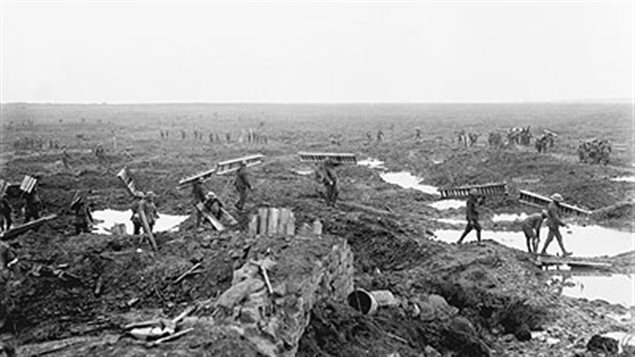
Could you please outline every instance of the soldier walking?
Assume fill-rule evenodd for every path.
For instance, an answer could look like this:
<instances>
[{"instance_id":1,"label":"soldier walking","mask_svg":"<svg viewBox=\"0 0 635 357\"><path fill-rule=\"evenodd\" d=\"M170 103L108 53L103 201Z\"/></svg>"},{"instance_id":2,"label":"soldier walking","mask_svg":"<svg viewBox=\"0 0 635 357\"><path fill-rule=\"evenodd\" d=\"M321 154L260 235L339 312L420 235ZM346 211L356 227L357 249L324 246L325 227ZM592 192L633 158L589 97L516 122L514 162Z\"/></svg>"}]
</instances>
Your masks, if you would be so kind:
<instances>
[{"instance_id":1,"label":"soldier walking","mask_svg":"<svg viewBox=\"0 0 635 357\"><path fill-rule=\"evenodd\" d=\"M238 210L242 211L245 203L247 199L247 189L252 190L252 187L249 181L248 174L246 168L247 164L246 161L241 161L240 167L237 171L235 180L234 185L239 194L239 199L235 205Z\"/></svg>"},{"instance_id":2,"label":"soldier walking","mask_svg":"<svg viewBox=\"0 0 635 357\"><path fill-rule=\"evenodd\" d=\"M469 194L468 199L466 205L466 214L467 224L465 229L460 238L457 242L457 244L462 244L464 238L474 229L476 230L478 244L481 245L481 226L478 221L479 215L478 207L484 203L484 197L479 196L477 189L471 188Z\"/></svg>"},{"instance_id":3,"label":"soldier walking","mask_svg":"<svg viewBox=\"0 0 635 357\"><path fill-rule=\"evenodd\" d=\"M560 226L568 227L568 225L561 220L559 210L563 198L560 194L556 193L551 196L551 201L547 207L547 211L546 224L549 229L548 235L540 255L546 255L548 247L555 237L562 251L563 257L571 256L573 252L567 252L564 247L563 243L562 236L559 230Z\"/></svg>"},{"instance_id":4,"label":"soldier walking","mask_svg":"<svg viewBox=\"0 0 635 357\"><path fill-rule=\"evenodd\" d=\"M33 187L30 193L24 193L25 205L25 218L24 223L28 222L32 219L36 220L40 218L41 201L37 191L37 187Z\"/></svg>"},{"instance_id":5,"label":"soldier walking","mask_svg":"<svg viewBox=\"0 0 635 357\"><path fill-rule=\"evenodd\" d=\"M83 232L90 233L90 227L93 223L92 215L89 204L80 196L71 204L71 210L74 211L75 219L74 221L75 235L78 235Z\"/></svg>"},{"instance_id":6,"label":"soldier walking","mask_svg":"<svg viewBox=\"0 0 635 357\"><path fill-rule=\"evenodd\" d=\"M334 206L336 202L339 193L337 185L338 183L338 178L336 174L334 169L334 165L331 160L328 159L323 162L322 167L322 182L325 186L326 202L328 206Z\"/></svg>"}]
</instances>

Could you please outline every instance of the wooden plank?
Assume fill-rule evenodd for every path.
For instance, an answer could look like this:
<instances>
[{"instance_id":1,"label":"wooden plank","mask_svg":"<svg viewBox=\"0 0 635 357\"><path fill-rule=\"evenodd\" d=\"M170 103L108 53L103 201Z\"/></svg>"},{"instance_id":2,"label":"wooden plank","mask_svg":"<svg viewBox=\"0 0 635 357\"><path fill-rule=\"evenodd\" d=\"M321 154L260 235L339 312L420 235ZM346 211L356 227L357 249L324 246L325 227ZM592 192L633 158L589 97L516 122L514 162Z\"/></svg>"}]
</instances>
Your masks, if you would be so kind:
<instances>
[{"instance_id":1,"label":"wooden plank","mask_svg":"<svg viewBox=\"0 0 635 357\"><path fill-rule=\"evenodd\" d=\"M252 155L234 159L221 162L217 164L217 175L223 175L237 171L240 168L241 162L245 161L247 167L251 167L263 163L264 155L260 154L255 154L257 155Z\"/></svg>"},{"instance_id":2,"label":"wooden plank","mask_svg":"<svg viewBox=\"0 0 635 357\"><path fill-rule=\"evenodd\" d=\"M205 180L212 176L216 171L216 168L212 168L212 169L202 172L192 176L186 178L179 181L178 185L179 187L187 185L192 183L200 178L200 179Z\"/></svg>"},{"instance_id":3,"label":"wooden plank","mask_svg":"<svg viewBox=\"0 0 635 357\"><path fill-rule=\"evenodd\" d=\"M38 227L43 224L56 218L58 218L56 214L49 215L16 227L14 227L0 234L0 240L7 240L15 237L26 232L31 229Z\"/></svg>"},{"instance_id":4,"label":"wooden plank","mask_svg":"<svg viewBox=\"0 0 635 357\"><path fill-rule=\"evenodd\" d=\"M225 229L224 225L214 217L205 211L203 203L199 202L196 206L196 207L200 213L201 212L205 218L209 221L216 230L221 231Z\"/></svg>"},{"instance_id":5,"label":"wooden plank","mask_svg":"<svg viewBox=\"0 0 635 357\"><path fill-rule=\"evenodd\" d=\"M235 225L239 223L238 222L226 209L222 208L221 207L222 216L229 221L230 226L231 225Z\"/></svg>"},{"instance_id":6,"label":"wooden plank","mask_svg":"<svg viewBox=\"0 0 635 357\"><path fill-rule=\"evenodd\" d=\"M144 227L145 233L150 241L152 247L155 252L158 251L158 247L155 240L151 229L144 211L141 207L139 210L139 214L141 218Z\"/></svg>"},{"instance_id":7,"label":"wooden plank","mask_svg":"<svg viewBox=\"0 0 635 357\"><path fill-rule=\"evenodd\" d=\"M577 258L562 258L550 256L546 257L540 257L536 264L545 266L550 265L562 265L566 264L572 267L578 267L599 268L608 269L612 267L612 263L607 261L596 261L584 260Z\"/></svg>"},{"instance_id":8,"label":"wooden plank","mask_svg":"<svg viewBox=\"0 0 635 357\"><path fill-rule=\"evenodd\" d=\"M356 164L357 160L355 154L349 153L343 153L321 152L298 152L301 161L306 162L310 162L319 163L325 161L329 158L333 163L340 164Z\"/></svg>"}]
</instances>

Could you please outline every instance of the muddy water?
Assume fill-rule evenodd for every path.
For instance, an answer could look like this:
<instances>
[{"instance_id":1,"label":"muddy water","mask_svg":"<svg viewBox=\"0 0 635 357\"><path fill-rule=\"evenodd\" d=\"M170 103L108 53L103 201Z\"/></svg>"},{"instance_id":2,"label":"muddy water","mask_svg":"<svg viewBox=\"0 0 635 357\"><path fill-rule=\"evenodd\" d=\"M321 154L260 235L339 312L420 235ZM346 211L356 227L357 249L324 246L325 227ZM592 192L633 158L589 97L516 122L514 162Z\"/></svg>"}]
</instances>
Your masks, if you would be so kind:
<instances>
[{"instance_id":1,"label":"muddy water","mask_svg":"<svg viewBox=\"0 0 635 357\"><path fill-rule=\"evenodd\" d=\"M585 298L589 300L603 300L613 304L619 304L627 308L635 306L635 295L634 290L635 278L635 274L615 274L608 276L601 276L587 275L583 276L569 275L555 275L552 279L559 282L563 285L562 292L563 295L575 298Z\"/></svg>"},{"instance_id":2,"label":"muddy water","mask_svg":"<svg viewBox=\"0 0 635 357\"><path fill-rule=\"evenodd\" d=\"M434 195L438 195L438 191L436 186L420 184L422 180L421 178L417 177L406 171L400 172L391 172L383 173L379 176L386 182L397 185L403 188L409 189L409 188L417 190L427 194Z\"/></svg>"},{"instance_id":3,"label":"muddy water","mask_svg":"<svg viewBox=\"0 0 635 357\"><path fill-rule=\"evenodd\" d=\"M635 183L635 176L624 176L622 177L616 177L611 179L611 181L626 182Z\"/></svg>"},{"instance_id":4,"label":"muddy water","mask_svg":"<svg viewBox=\"0 0 635 357\"><path fill-rule=\"evenodd\" d=\"M460 208L465 207L466 203L465 201L461 200L449 199L445 199L447 200L442 200L431 203L429 203L429 206L439 210L444 210Z\"/></svg>"},{"instance_id":5,"label":"muddy water","mask_svg":"<svg viewBox=\"0 0 635 357\"><path fill-rule=\"evenodd\" d=\"M575 257L581 257L612 256L629 251L634 250L635 246L632 233L619 231L598 226L578 226L572 225L567 229L561 229L564 243L566 249L573 252ZM523 232L489 231L486 226L482 233L482 239L491 239L509 247L524 250L526 250L526 240ZM435 233L439 240L447 242L455 242L460 237L462 230L454 230L437 230ZM547 253L554 255L562 253L555 239L548 248ZM546 227L541 228L541 243L539 249L542 249L548 231ZM466 239L468 241L475 240L476 232L471 232Z\"/></svg>"},{"instance_id":6,"label":"muddy water","mask_svg":"<svg viewBox=\"0 0 635 357\"><path fill-rule=\"evenodd\" d=\"M380 160L372 158L368 158L368 159L358 161L357 164L362 166L366 166L372 169L378 169L383 170L387 169L384 166L384 162Z\"/></svg>"},{"instance_id":7,"label":"muddy water","mask_svg":"<svg viewBox=\"0 0 635 357\"><path fill-rule=\"evenodd\" d=\"M93 233L102 234L111 234L109 230L116 224L125 224L127 233L132 234L134 229L131 220L132 212L131 210L121 211L107 209L107 210L96 211L92 213L94 219L100 223L95 225L93 229ZM156 232L171 231L176 231L178 225L188 218L188 216L171 215L159 213L159 216L152 231Z\"/></svg>"},{"instance_id":8,"label":"muddy water","mask_svg":"<svg viewBox=\"0 0 635 357\"><path fill-rule=\"evenodd\" d=\"M523 212L524 213L516 214L497 214L492 217L492 221L495 222L506 222L521 221L527 218L527 214Z\"/></svg>"}]
</instances>

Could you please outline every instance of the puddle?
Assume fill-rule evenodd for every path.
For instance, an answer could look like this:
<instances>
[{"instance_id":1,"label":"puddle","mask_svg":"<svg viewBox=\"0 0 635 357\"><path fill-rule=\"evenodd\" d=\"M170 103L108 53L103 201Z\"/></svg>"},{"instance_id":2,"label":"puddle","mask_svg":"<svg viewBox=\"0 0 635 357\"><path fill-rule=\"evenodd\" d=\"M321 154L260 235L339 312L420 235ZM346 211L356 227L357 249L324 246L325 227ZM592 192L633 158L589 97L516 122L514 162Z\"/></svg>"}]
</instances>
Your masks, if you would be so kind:
<instances>
[{"instance_id":1,"label":"puddle","mask_svg":"<svg viewBox=\"0 0 635 357\"><path fill-rule=\"evenodd\" d=\"M299 175L306 176L310 175L314 173L314 170L308 169L304 169L306 170L293 170L294 173Z\"/></svg>"},{"instance_id":2,"label":"puddle","mask_svg":"<svg viewBox=\"0 0 635 357\"><path fill-rule=\"evenodd\" d=\"M502 213L504 214L497 214L492 217L492 221L495 222L506 222L521 221L527 218L529 216L525 213L517 214L506 214Z\"/></svg>"},{"instance_id":3,"label":"puddle","mask_svg":"<svg viewBox=\"0 0 635 357\"><path fill-rule=\"evenodd\" d=\"M424 185L419 183L423 180L420 178L415 176L408 172L403 171L401 172L391 172L383 173L379 176L386 182L397 185L401 187L406 189L411 188L422 192L428 194L433 195L437 195L439 194L436 186Z\"/></svg>"},{"instance_id":4,"label":"puddle","mask_svg":"<svg viewBox=\"0 0 635 357\"><path fill-rule=\"evenodd\" d=\"M621 176L623 177L619 177L611 178L611 181L624 182L626 182L635 183L635 176Z\"/></svg>"},{"instance_id":5,"label":"puddle","mask_svg":"<svg viewBox=\"0 0 635 357\"><path fill-rule=\"evenodd\" d=\"M367 158L369 159L358 161L357 165L366 166L372 169L378 169L383 170L387 169L384 166L384 162L380 160L372 158Z\"/></svg>"},{"instance_id":6,"label":"puddle","mask_svg":"<svg viewBox=\"0 0 635 357\"><path fill-rule=\"evenodd\" d=\"M455 225L464 225L466 224L466 220L462 219L442 218L439 218L437 221L441 223L443 223Z\"/></svg>"},{"instance_id":7,"label":"puddle","mask_svg":"<svg viewBox=\"0 0 635 357\"><path fill-rule=\"evenodd\" d=\"M457 208L465 207L466 203L465 201L461 200L452 199L448 199L446 200L441 200L431 203L427 204L430 206L438 210L456 209Z\"/></svg>"},{"instance_id":8,"label":"puddle","mask_svg":"<svg viewBox=\"0 0 635 357\"><path fill-rule=\"evenodd\" d=\"M553 277L551 281L559 281L563 285L562 294L573 298L585 298L589 300L603 300L613 304L619 304L626 308L635 307L635 296L634 292L635 274L615 274L608 276L600 276L586 275L582 276L570 275L565 277L563 282L563 276L559 275Z\"/></svg>"},{"instance_id":9,"label":"puddle","mask_svg":"<svg viewBox=\"0 0 635 357\"><path fill-rule=\"evenodd\" d=\"M132 234L134 229L131 220L132 212L131 210L121 211L107 209L107 210L96 211L92 212L93 219L101 223L96 224L93 229L93 233L100 234L111 234L109 230L116 224L125 224L127 233ZM159 213L159 217L157 220L153 229L154 232L173 231L177 230L179 224L189 217L187 216L171 215Z\"/></svg>"},{"instance_id":10,"label":"puddle","mask_svg":"<svg viewBox=\"0 0 635 357\"><path fill-rule=\"evenodd\" d=\"M615 230L598 226L579 226L572 225L567 229L560 229L566 250L574 252L574 257L594 257L607 255L612 256L622 253L634 250L635 247L632 233ZM491 239L506 246L526 251L526 240L523 232L492 231L484 227L482 234L482 239ZM446 242L456 242L462 233L462 230L451 229L453 230L439 230L434 233L439 240ZM555 239L554 239L546 252L553 255L562 253ZM540 233L540 243L539 250L543 247L548 231L547 227L542 227ZM467 242L476 240L476 233L471 231L467 238Z\"/></svg>"}]
</instances>

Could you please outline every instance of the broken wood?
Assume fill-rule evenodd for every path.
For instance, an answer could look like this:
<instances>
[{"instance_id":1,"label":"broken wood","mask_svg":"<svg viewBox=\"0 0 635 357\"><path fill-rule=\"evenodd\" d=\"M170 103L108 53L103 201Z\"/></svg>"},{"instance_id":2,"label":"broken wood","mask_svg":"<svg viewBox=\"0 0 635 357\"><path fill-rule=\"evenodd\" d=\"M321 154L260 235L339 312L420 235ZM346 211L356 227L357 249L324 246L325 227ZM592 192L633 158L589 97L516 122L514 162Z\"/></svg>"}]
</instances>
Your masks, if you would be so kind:
<instances>
[{"instance_id":1,"label":"broken wood","mask_svg":"<svg viewBox=\"0 0 635 357\"><path fill-rule=\"evenodd\" d=\"M141 218L145 232L149 240L154 251L156 252L158 251L158 247L153 235L151 228L149 225L147 218L143 209L139 209L139 214Z\"/></svg>"},{"instance_id":2,"label":"broken wood","mask_svg":"<svg viewBox=\"0 0 635 357\"><path fill-rule=\"evenodd\" d=\"M57 214L53 214L46 216L38 219L10 229L0 234L0 240L7 240L15 237L26 232L31 229L36 228L47 222L57 218Z\"/></svg>"},{"instance_id":3,"label":"broken wood","mask_svg":"<svg viewBox=\"0 0 635 357\"><path fill-rule=\"evenodd\" d=\"M194 328L188 328L186 329L178 332L167 336L148 343L147 344L148 347L154 347L162 343L168 342L178 338L194 330Z\"/></svg>"},{"instance_id":4,"label":"broken wood","mask_svg":"<svg viewBox=\"0 0 635 357\"><path fill-rule=\"evenodd\" d=\"M250 259L250 263L255 265L258 266L262 275L268 290L271 295L273 295L273 290L268 276L266 267L261 263Z\"/></svg>"},{"instance_id":5,"label":"broken wood","mask_svg":"<svg viewBox=\"0 0 635 357\"><path fill-rule=\"evenodd\" d=\"M197 210L208 220L217 231L223 231L225 228L223 224L218 220L210 214L204 210L204 206L202 202L199 202L196 206Z\"/></svg>"},{"instance_id":6,"label":"broken wood","mask_svg":"<svg viewBox=\"0 0 635 357\"><path fill-rule=\"evenodd\" d=\"M175 280L172 284L176 284L189 275L195 270L203 264L200 262L194 265L184 273Z\"/></svg>"}]
</instances>

